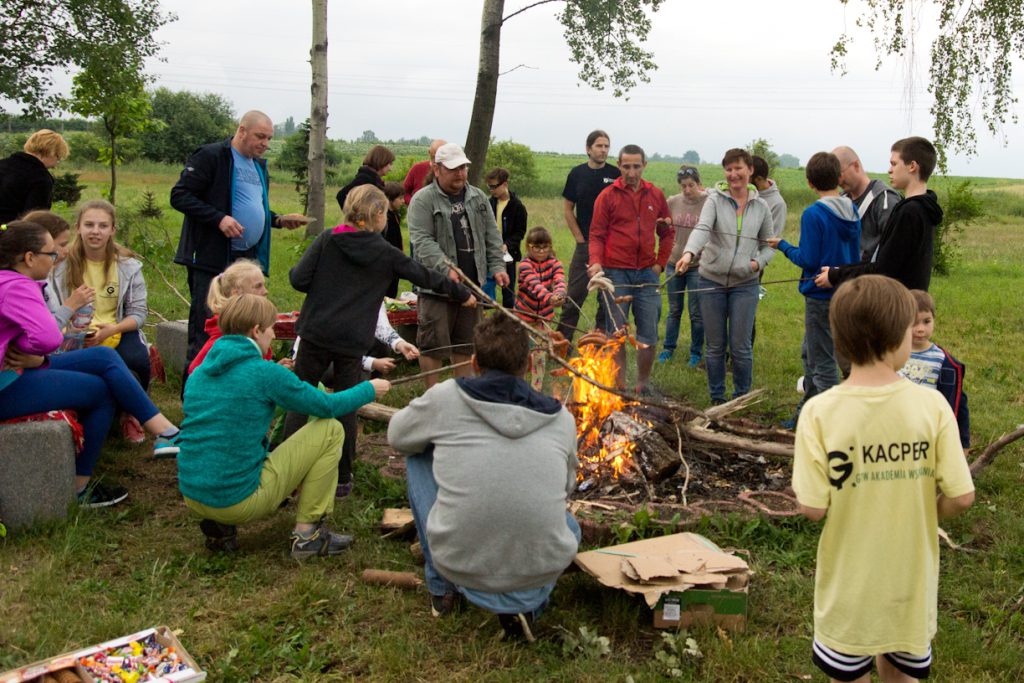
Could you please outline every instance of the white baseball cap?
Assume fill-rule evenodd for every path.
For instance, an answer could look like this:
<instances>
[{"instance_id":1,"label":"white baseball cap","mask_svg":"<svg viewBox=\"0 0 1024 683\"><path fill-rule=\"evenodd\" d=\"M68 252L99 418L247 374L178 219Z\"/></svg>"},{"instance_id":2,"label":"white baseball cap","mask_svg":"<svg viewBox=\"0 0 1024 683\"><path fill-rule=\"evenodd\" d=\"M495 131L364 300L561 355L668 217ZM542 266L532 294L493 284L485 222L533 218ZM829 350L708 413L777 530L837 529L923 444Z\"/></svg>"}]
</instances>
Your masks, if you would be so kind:
<instances>
[{"instance_id":1,"label":"white baseball cap","mask_svg":"<svg viewBox=\"0 0 1024 683\"><path fill-rule=\"evenodd\" d=\"M452 170L464 165L471 163L460 146L455 143L448 143L437 149L434 159L436 163L441 164L448 169Z\"/></svg>"}]
</instances>

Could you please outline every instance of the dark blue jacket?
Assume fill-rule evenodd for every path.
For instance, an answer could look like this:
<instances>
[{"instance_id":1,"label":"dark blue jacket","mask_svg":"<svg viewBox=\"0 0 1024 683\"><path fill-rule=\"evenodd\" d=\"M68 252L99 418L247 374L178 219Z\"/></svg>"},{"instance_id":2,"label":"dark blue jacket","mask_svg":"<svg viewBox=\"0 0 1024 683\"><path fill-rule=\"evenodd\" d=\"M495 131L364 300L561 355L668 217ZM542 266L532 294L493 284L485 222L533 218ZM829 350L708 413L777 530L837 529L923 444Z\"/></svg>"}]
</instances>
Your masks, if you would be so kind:
<instances>
[{"instance_id":1,"label":"dark blue jacket","mask_svg":"<svg viewBox=\"0 0 1024 683\"><path fill-rule=\"evenodd\" d=\"M965 372L965 366L943 348L936 345L943 353L944 357L937 384L938 389L948 401L956 417L961 443L964 448L968 448L970 444L968 398L963 389L963 383Z\"/></svg>"},{"instance_id":2,"label":"dark blue jacket","mask_svg":"<svg viewBox=\"0 0 1024 683\"><path fill-rule=\"evenodd\" d=\"M860 220L850 199L826 198L815 202L802 213L800 224L800 243L797 247L782 239L778 247L790 261L802 269L799 291L808 298L827 300L831 298L835 290L831 288L818 288L813 281L823 266L839 266L858 262L860 254Z\"/></svg>"},{"instance_id":3,"label":"dark blue jacket","mask_svg":"<svg viewBox=\"0 0 1024 683\"><path fill-rule=\"evenodd\" d=\"M170 206L185 214L175 262L189 267L220 274L230 264L231 240L220 231L219 224L226 214L231 216L233 180L233 156L231 150L231 137L220 142L208 144L197 149L186 163L179 179L171 191ZM269 181L265 159L254 159L264 187L264 199L266 218L263 235L257 245L257 257L265 274L269 274L270 240L270 227L277 225L277 216L269 210L268 199Z\"/></svg>"}]
</instances>

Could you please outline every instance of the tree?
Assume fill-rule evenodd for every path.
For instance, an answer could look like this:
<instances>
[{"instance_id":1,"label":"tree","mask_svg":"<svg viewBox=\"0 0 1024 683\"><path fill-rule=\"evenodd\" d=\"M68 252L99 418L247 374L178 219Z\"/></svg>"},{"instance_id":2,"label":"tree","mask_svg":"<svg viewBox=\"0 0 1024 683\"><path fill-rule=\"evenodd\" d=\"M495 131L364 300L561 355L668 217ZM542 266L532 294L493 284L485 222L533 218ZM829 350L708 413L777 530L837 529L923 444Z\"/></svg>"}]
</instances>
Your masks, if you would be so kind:
<instances>
[{"instance_id":1,"label":"tree","mask_svg":"<svg viewBox=\"0 0 1024 683\"><path fill-rule=\"evenodd\" d=\"M304 198L304 212L311 213L314 221L306 225L306 237L314 236L325 228L325 185L327 177L326 164L326 147L328 80L327 49L328 45L327 30L327 0L313 0L312 9L311 82L311 105L310 116L305 132L308 181L306 194Z\"/></svg>"},{"instance_id":2,"label":"tree","mask_svg":"<svg viewBox=\"0 0 1024 683\"><path fill-rule=\"evenodd\" d=\"M307 120L298 126L296 132L285 140L283 147L275 162L276 166L290 173L303 203L305 214L317 217L312 205L314 192L318 187L323 203L323 189L326 182L336 182L337 176L335 170L342 161L342 156L335 145L327 141L322 152L324 177L318 184L314 184L309 173L310 165L309 161L311 144L311 122ZM321 216L319 225L312 234L317 234L323 230L323 219Z\"/></svg>"},{"instance_id":3,"label":"tree","mask_svg":"<svg viewBox=\"0 0 1024 683\"><path fill-rule=\"evenodd\" d=\"M0 100L8 99L20 104L24 110L34 115L40 115L59 106L62 100L59 94L50 92L53 84L51 74L55 70L67 71L75 67L84 68L95 51L121 54L140 64L147 58L156 55L160 46L155 37L157 30L177 17L160 14L158 0L4 0L0 5Z\"/></svg>"},{"instance_id":4,"label":"tree","mask_svg":"<svg viewBox=\"0 0 1024 683\"><path fill-rule=\"evenodd\" d=\"M377 143L378 140L373 130L365 130L361 135L358 141L364 143Z\"/></svg>"},{"instance_id":5,"label":"tree","mask_svg":"<svg viewBox=\"0 0 1024 683\"><path fill-rule=\"evenodd\" d=\"M551 2L562 2L565 8L556 16L564 29L563 35L570 50L570 59L580 67L579 79L599 91L610 85L615 97L621 97L639 82L649 82L648 72L656 69L652 54L641 48L652 26L645 10L657 11L664 0L537 0L503 17L505 0L483 0L480 47L476 90L469 128L464 149L470 161L469 182L479 185L492 128L499 76L501 31L506 21L531 8Z\"/></svg>"},{"instance_id":6,"label":"tree","mask_svg":"<svg viewBox=\"0 0 1024 683\"><path fill-rule=\"evenodd\" d=\"M1017 117L1010 109L1017 101L1013 87L1013 60L1024 58L1024 4L1017 0L930 0L926 2L906 2L902 0L860 0L864 7L856 21L857 28L866 28L872 35L877 56L876 70L887 56L912 60L916 53L915 35L925 7L930 6L937 14L938 35L931 44L928 90L934 98L931 108L935 141L940 153L940 164L944 167L946 147L972 155L976 150L977 135L973 121L978 110L989 132L994 135L1008 122L1017 123ZM833 69L846 74L845 59L852 37L844 32L831 51Z\"/></svg>"},{"instance_id":7,"label":"tree","mask_svg":"<svg viewBox=\"0 0 1024 683\"><path fill-rule=\"evenodd\" d=\"M748 150L751 155L761 157L768 163L769 169L774 169L779 167L779 157L771 147L770 142L763 138L759 138L748 144Z\"/></svg>"},{"instance_id":8,"label":"tree","mask_svg":"<svg viewBox=\"0 0 1024 683\"><path fill-rule=\"evenodd\" d=\"M143 155L147 158L164 163L181 164L200 146L228 136L234 131L235 117L229 102L220 95L211 93L197 93L186 91L174 91L161 87L154 91L150 97L153 118L163 123L158 130L150 131L141 141Z\"/></svg>"},{"instance_id":9,"label":"tree","mask_svg":"<svg viewBox=\"0 0 1024 683\"><path fill-rule=\"evenodd\" d=\"M526 145L507 140L489 144L485 166L487 171L498 166L509 170L511 185L519 195L531 194L537 181L537 172L533 153L531 149Z\"/></svg>"},{"instance_id":10,"label":"tree","mask_svg":"<svg viewBox=\"0 0 1024 683\"><path fill-rule=\"evenodd\" d=\"M778 163L780 168L800 168L800 163L799 158L791 154L785 153L778 156Z\"/></svg>"},{"instance_id":11,"label":"tree","mask_svg":"<svg viewBox=\"0 0 1024 683\"><path fill-rule=\"evenodd\" d=\"M699 164L701 160L699 153L694 150L687 150L684 154L682 158L682 162L689 164Z\"/></svg>"}]
</instances>

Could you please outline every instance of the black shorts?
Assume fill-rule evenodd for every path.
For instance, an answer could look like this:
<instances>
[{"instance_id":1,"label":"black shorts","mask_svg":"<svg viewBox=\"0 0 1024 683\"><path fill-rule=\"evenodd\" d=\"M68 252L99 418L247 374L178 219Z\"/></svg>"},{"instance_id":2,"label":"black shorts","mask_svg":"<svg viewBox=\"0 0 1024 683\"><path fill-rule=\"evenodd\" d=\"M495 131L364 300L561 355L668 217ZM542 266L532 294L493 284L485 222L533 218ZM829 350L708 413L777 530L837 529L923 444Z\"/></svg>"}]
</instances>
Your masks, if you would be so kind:
<instances>
[{"instance_id":1,"label":"black shorts","mask_svg":"<svg viewBox=\"0 0 1024 683\"><path fill-rule=\"evenodd\" d=\"M815 639L813 643L813 651L812 658L816 666L831 678L840 681L853 681L871 672L874 665L874 655L847 655L836 651L824 645ZM903 652L882 653L892 665L905 674L917 679L928 679L932 658L931 646L924 655L915 655Z\"/></svg>"}]
</instances>

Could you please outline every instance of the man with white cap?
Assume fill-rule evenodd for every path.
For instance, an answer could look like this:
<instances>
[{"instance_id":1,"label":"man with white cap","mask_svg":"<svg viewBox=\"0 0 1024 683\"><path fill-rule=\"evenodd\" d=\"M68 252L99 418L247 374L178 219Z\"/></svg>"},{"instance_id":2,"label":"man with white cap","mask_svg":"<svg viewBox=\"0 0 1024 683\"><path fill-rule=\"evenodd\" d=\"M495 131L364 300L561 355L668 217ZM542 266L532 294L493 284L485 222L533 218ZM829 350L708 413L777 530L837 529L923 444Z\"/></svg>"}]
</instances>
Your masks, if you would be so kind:
<instances>
[{"instance_id":1,"label":"man with white cap","mask_svg":"<svg viewBox=\"0 0 1024 683\"><path fill-rule=\"evenodd\" d=\"M434 181L414 195L408 210L409 237L415 259L426 267L447 273L454 280L458 280L458 274L448 266L448 261L457 265L464 274L479 285L492 273L499 286L506 287L509 281L502 255L502 240L485 192L466 183L469 161L461 147L453 142L439 147L435 154ZM421 348L420 365L422 371L437 370L448 357L454 364L469 360L472 353L473 332L479 319L479 310L463 307L458 303L430 290L421 289L419 294L417 345ZM472 372L468 364L455 370L456 376L469 376ZM437 375L425 377L428 389L437 382Z\"/></svg>"}]
</instances>

